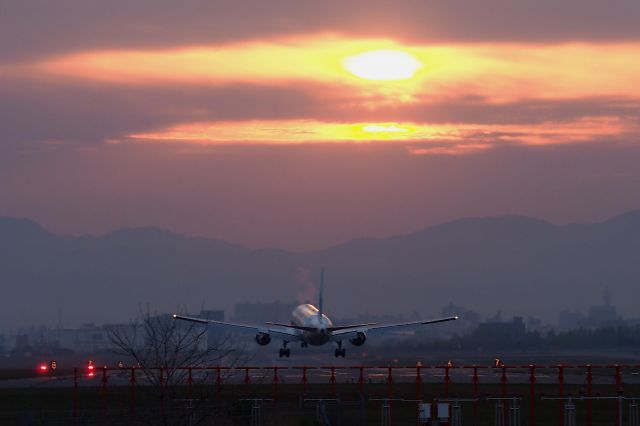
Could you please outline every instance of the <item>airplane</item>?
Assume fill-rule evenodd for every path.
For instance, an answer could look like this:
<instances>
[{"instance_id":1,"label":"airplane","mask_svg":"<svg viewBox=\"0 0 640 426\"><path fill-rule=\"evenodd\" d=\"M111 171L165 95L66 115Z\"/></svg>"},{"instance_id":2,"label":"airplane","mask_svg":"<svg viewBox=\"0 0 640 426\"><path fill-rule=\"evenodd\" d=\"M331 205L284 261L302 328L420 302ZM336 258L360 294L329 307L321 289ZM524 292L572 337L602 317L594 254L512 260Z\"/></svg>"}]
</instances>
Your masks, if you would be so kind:
<instances>
[{"instance_id":1,"label":"airplane","mask_svg":"<svg viewBox=\"0 0 640 426\"><path fill-rule=\"evenodd\" d=\"M343 346L342 342L347 339L353 346L362 346L367 339L367 333L373 330L432 324L456 320L459 316L454 316L428 320L386 324L369 323L335 326L328 316L323 313L324 267L321 272L320 288L317 307L308 303L297 306L292 313L291 324L271 322L267 322L263 325L254 325L219 321L173 314L173 319L188 321L210 325L216 325L256 331L255 341L262 346L268 345L272 339L272 335L283 339L283 345L279 352L280 357L290 357L290 349L287 345L293 342L300 342L301 347L305 348L309 345L320 346L330 342L335 342L337 346L334 353L336 358L340 357L344 358L347 350Z\"/></svg>"}]
</instances>

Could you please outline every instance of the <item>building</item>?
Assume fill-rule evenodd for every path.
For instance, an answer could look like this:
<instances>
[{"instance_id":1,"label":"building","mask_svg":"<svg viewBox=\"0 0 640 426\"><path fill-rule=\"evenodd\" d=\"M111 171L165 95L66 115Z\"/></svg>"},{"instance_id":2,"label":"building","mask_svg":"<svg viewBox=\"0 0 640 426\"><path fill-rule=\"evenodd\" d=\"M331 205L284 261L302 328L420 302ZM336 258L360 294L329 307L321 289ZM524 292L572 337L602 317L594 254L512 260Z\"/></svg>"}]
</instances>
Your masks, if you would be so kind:
<instances>
[{"instance_id":1,"label":"building","mask_svg":"<svg viewBox=\"0 0 640 426\"><path fill-rule=\"evenodd\" d=\"M43 334L43 340L50 348L65 349L70 349L76 352L83 353L89 353L112 348L113 346L110 341L107 329L102 326L97 326L93 323L87 323L78 328L72 329L66 329L60 328L49 330Z\"/></svg>"},{"instance_id":2,"label":"building","mask_svg":"<svg viewBox=\"0 0 640 426\"><path fill-rule=\"evenodd\" d=\"M34 351L33 347L29 344L29 340L27 334L17 334L15 341L15 345L11 353L11 357L22 358L27 358L32 356Z\"/></svg>"},{"instance_id":3,"label":"building","mask_svg":"<svg viewBox=\"0 0 640 426\"><path fill-rule=\"evenodd\" d=\"M281 303L279 300L271 303L260 303L262 302L252 303L248 302L236 304L234 307L234 321L243 322L248 322L258 324L268 321L287 323L291 322L291 314L298 304L296 303Z\"/></svg>"},{"instance_id":4,"label":"building","mask_svg":"<svg viewBox=\"0 0 640 426\"><path fill-rule=\"evenodd\" d=\"M522 317L518 316L512 318L512 322L494 321L480 323L474 333L474 337L482 341L490 344L494 343L499 344L516 344L520 342L524 339L526 330L525 324Z\"/></svg>"}]
</instances>

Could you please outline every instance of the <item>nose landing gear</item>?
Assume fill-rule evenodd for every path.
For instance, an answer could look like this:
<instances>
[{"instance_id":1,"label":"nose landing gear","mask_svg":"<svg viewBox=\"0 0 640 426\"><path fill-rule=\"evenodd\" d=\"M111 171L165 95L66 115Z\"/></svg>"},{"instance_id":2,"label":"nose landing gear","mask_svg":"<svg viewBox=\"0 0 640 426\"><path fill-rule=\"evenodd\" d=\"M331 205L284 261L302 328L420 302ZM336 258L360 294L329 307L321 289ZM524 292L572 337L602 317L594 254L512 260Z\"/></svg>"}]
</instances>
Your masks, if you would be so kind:
<instances>
[{"instance_id":1,"label":"nose landing gear","mask_svg":"<svg viewBox=\"0 0 640 426\"><path fill-rule=\"evenodd\" d=\"M340 357L344 358L346 354L346 349L344 348L342 348L342 343L343 342L339 341L336 343L338 344L338 348L336 348L334 354L336 358Z\"/></svg>"}]
</instances>

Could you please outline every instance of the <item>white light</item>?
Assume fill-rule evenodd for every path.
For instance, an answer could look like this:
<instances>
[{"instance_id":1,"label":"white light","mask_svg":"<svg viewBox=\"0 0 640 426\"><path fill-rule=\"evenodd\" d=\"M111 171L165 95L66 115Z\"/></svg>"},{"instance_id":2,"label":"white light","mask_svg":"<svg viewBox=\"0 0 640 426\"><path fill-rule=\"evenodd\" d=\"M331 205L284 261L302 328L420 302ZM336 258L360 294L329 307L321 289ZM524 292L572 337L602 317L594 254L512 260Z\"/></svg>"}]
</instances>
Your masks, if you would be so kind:
<instances>
[{"instance_id":1,"label":"white light","mask_svg":"<svg viewBox=\"0 0 640 426\"><path fill-rule=\"evenodd\" d=\"M403 80L411 78L423 65L417 58L405 52L393 50L375 50L348 57L343 61L343 65L348 71L357 76L369 80L384 81Z\"/></svg>"}]
</instances>

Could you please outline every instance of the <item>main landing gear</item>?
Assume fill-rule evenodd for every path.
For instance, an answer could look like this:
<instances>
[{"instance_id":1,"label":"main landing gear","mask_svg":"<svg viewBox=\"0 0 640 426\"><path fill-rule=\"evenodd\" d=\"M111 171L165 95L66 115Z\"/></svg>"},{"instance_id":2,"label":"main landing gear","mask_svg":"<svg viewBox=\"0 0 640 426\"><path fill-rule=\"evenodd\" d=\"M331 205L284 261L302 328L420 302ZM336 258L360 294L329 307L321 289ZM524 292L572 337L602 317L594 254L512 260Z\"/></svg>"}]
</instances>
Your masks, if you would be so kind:
<instances>
[{"instance_id":1,"label":"main landing gear","mask_svg":"<svg viewBox=\"0 0 640 426\"><path fill-rule=\"evenodd\" d=\"M287 341L283 341L283 346L279 351L279 357L283 357L284 356L288 358L290 357L290 350L291 349L287 348Z\"/></svg>"},{"instance_id":2,"label":"main landing gear","mask_svg":"<svg viewBox=\"0 0 640 426\"><path fill-rule=\"evenodd\" d=\"M346 349L344 348L342 348L342 343L343 342L339 341L336 343L338 344L338 348L336 348L334 354L336 358L340 357L344 358L346 354Z\"/></svg>"}]
</instances>

